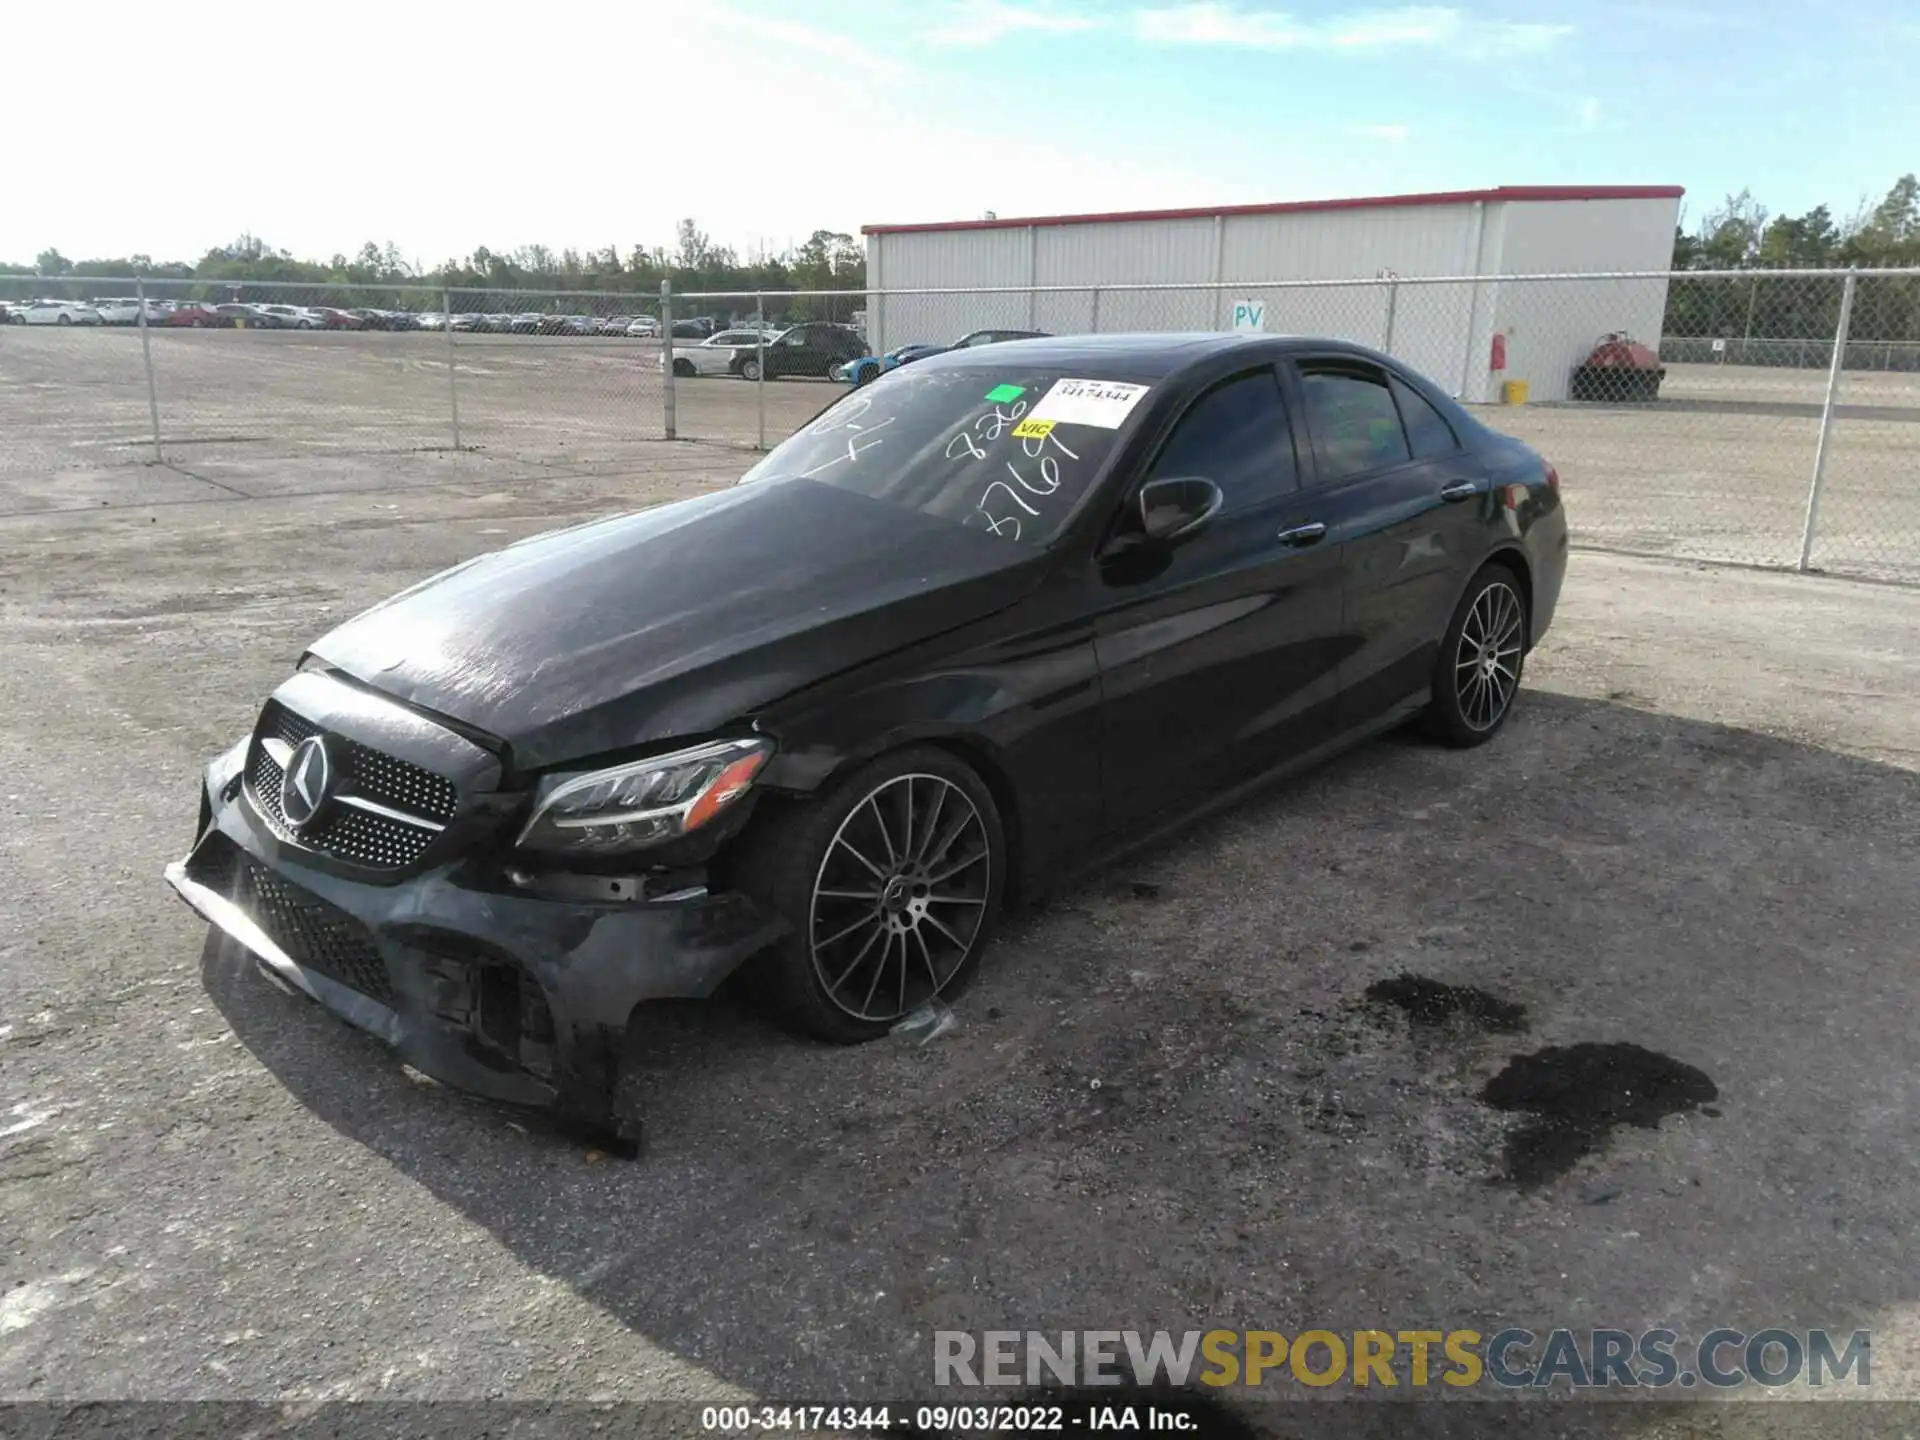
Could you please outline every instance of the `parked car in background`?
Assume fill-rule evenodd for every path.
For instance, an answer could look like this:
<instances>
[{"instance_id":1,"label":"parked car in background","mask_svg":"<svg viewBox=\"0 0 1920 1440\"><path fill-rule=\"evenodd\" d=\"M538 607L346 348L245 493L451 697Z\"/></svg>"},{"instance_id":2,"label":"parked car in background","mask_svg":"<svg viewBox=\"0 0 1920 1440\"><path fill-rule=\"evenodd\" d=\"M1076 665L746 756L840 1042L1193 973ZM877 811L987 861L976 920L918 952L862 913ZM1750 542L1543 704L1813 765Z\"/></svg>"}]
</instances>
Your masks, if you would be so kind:
<instances>
[{"instance_id":1,"label":"parked car in background","mask_svg":"<svg viewBox=\"0 0 1920 1440\"><path fill-rule=\"evenodd\" d=\"M759 332L744 330L723 331L696 344L675 350L673 369L676 376L687 378L698 376L714 376L740 373L738 363L743 355L752 355L765 344L771 344L773 336L764 340ZM657 363L664 367L664 354Z\"/></svg>"},{"instance_id":2,"label":"parked car in background","mask_svg":"<svg viewBox=\"0 0 1920 1440\"><path fill-rule=\"evenodd\" d=\"M448 326L449 318L444 312L422 312L413 318L414 324L411 328L430 331L445 330Z\"/></svg>"},{"instance_id":3,"label":"parked car in background","mask_svg":"<svg viewBox=\"0 0 1920 1440\"><path fill-rule=\"evenodd\" d=\"M657 338L660 333L659 323L656 318L647 316L633 318L626 331L627 336L638 338Z\"/></svg>"},{"instance_id":4,"label":"parked car in background","mask_svg":"<svg viewBox=\"0 0 1920 1440\"><path fill-rule=\"evenodd\" d=\"M484 326L486 317L472 312L455 314L447 321L446 328L463 333L480 331Z\"/></svg>"},{"instance_id":5,"label":"parked car in background","mask_svg":"<svg viewBox=\"0 0 1920 1440\"><path fill-rule=\"evenodd\" d=\"M851 328L828 322L807 322L784 331L762 350L739 350L733 372L751 380L770 379L797 377L832 378L838 367L865 354L865 341Z\"/></svg>"},{"instance_id":6,"label":"parked car in background","mask_svg":"<svg viewBox=\"0 0 1920 1440\"><path fill-rule=\"evenodd\" d=\"M31 325L100 325L104 323L99 311L92 305L76 301L44 300L32 302L22 313L23 323Z\"/></svg>"},{"instance_id":7,"label":"parked car in background","mask_svg":"<svg viewBox=\"0 0 1920 1440\"><path fill-rule=\"evenodd\" d=\"M24 317L23 313L25 306L18 302L0 302L0 324L9 324L24 323Z\"/></svg>"},{"instance_id":8,"label":"parked car in background","mask_svg":"<svg viewBox=\"0 0 1920 1440\"><path fill-rule=\"evenodd\" d=\"M859 386L869 383L881 374L905 364L934 355L1012 340L1047 338L1047 332L1005 329L975 330L948 345L913 343L901 346L881 356L864 356L852 362L834 377Z\"/></svg>"},{"instance_id":9,"label":"parked car in background","mask_svg":"<svg viewBox=\"0 0 1920 1440\"><path fill-rule=\"evenodd\" d=\"M382 330L415 330L421 328L422 317L403 311L392 311L369 307L357 307L346 312L361 320L363 328Z\"/></svg>"},{"instance_id":10,"label":"parked car in background","mask_svg":"<svg viewBox=\"0 0 1920 1440\"><path fill-rule=\"evenodd\" d=\"M635 317L630 315L616 315L606 319L603 323L602 334L624 336L627 332Z\"/></svg>"},{"instance_id":11,"label":"parked car in background","mask_svg":"<svg viewBox=\"0 0 1920 1440\"><path fill-rule=\"evenodd\" d=\"M325 324L325 318L304 307L281 304L264 304L256 307L261 313L274 317L282 328L307 329L322 328Z\"/></svg>"},{"instance_id":12,"label":"parked car in background","mask_svg":"<svg viewBox=\"0 0 1920 1440\"><path fill-rule=\"evenodd\" d=\"M547 317L538 312L527 312L513 317L509 327L510 333L521 334L539 334Z\"/></svg>"},{"instance_id":13,"label":"parked car in background","mask_svg":"<svg viewBox=\"0 0 1920 1440\"><path fill-rule=\"evenodd\" d=\"M673 322L672 331L673 339L703 340L713 333L712 328L694 320L679 320Z\"/></svg>"},{"instance_id":14,"label":"parked car in background","mask_svg":"<svg viewBox=\"0 0 1920 1440\"><path fill-rule=\"evenodd\" d=\"M142 302L138 297L118 297L92 300L88 302L99 314L102 325L135 325L140 321ZM152 302L148 302L148 320L150 324L156 323Z\"/></svg>"},{"instance_id":15,"label":"parked car in background","mask_svg":"<svg viewBox=\"0 0 1920 1440\"><path fill-rule=\"evenodd\" d=\"M319 306L309 308L309 314L315 317L324 328L344 330L359 330L367 328L367 323L361 316L351 311L333 307Z\"/></svg>"},{"instance_id":16,"label":"parked car in background","mask_svg":"<svg viewBox=\"0 0 1920 1440\"><path fill-rule=\"evenodd\" d=\"M224 328L282 328L284 322L278 315L267 312L264 307L240 302L224 302L213 307L213 311Z\"/></svg>"},{"instance_id":17,"label":"parked car in background","mask_svg":"<svg viewBox=\"0 0 1920 1440\"><path fill-rule=\"evenodd\" d=\"M223 323L212 307L198 302L181 302L172 306L163 322L167 327L182 328L213 328Z\"/></svg>"}]
</instances>

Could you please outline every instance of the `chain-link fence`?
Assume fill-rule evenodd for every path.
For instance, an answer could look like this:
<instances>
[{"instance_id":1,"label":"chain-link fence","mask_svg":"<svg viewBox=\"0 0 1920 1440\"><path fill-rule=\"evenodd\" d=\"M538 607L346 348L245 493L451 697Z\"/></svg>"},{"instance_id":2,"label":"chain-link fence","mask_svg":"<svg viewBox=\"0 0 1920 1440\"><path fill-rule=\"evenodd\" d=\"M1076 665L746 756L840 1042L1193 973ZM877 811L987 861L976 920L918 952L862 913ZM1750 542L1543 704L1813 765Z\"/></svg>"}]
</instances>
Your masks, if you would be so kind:
<instances>
[{"instance_id":1,"label":"chain-link fence","mask_svg":"<svg viewBox=\"0 0 1920 1440\"><path fill-rule=\"evenodd\" d=\"M1382 277L1342 281L744 294L632 294L136 280L0 279L0 368L0 478L159 459L182 466L214 455L274 458L431 448L512 457L552 467L651 463L641 443L676 438L763 449L793 432L843 388L928 350L1035 334L1258 330L1349 339L1383 350L1426 374L1493 424L1536 445L1560 470L1578 543L1611 549L1920 581L1920 271L1800 271L1481 277Z\"/></svg>"}]
</instances>

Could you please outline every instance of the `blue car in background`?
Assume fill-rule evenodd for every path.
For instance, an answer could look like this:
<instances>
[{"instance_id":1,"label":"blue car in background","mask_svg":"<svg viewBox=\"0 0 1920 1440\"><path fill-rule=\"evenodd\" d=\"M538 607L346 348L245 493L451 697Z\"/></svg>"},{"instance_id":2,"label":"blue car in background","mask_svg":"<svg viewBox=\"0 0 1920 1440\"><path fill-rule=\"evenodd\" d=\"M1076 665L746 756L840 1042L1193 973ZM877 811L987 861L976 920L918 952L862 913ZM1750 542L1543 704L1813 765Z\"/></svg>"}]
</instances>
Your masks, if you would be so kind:
<instances>
[{"instance_id":1,"label":"blue car in background","mask_svg":"<svg viewBox=\"0 0 1920 1440\"><path fill-rule=\"evenodd\" d=\"M917 343L901 346L880 356L866 356L848 362L834 370L834 378L850 383L857 388L871 382L880 375L916 360L954 350L1019 339L1048 338L1047 332L997 329L975 331L948 345Z\"/></svg>"}]
</instances>

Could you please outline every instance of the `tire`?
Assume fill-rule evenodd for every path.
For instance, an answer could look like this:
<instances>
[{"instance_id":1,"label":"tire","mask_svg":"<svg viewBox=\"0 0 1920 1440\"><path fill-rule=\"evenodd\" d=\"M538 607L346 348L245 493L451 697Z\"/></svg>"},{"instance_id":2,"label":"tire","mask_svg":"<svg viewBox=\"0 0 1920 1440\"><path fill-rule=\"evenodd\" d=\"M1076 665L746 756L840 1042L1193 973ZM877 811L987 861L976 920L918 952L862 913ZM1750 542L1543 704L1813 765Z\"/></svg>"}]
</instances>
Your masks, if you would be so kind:
<instances>
[{"instance_id":1,"label":"tire","mask_svg":"<svg viewBox=\"0 0 1920 1440\"><path fill-rule=\"evenodd\" d=\"M751 383L758 383L762 377L762 363L757 359L749 359L742 362L740 368L740 373L743 379Z\"/></svg>"},{"instance_id":2,"label":"tire","mask_svg":"<svg viewBox=\"0 0 1920 1440\"><path fill-rule=\"evenodd\" d=\"M676 377L685 378L690 378L698 374L695 367L690 361L680 358L676 358L673 363L673 370Z\"/></svg>"},{"instance_id":3,"label":"tire","mask_svg":"<svg viewBox=\"0 0 1920 1440\"><path fill-rule=\"evenodd\" d=\"M972 979L998 917L1005 886L1006 846L1002 823L990 790L967 764L936 746L914 746L876 758L808 801L765 801L742 837L733 870L734 886L789 921L788 936L757 958L763 981L784 1020L810 1036L840 1044L876 1039L934 994L950 1000Z\"/></svg>"},{"instance_id":4,"label":"tire","mask_svg":"<svg viewBox=\"0 0 1920 1440\"><path fill-rule=\"evenodd\" d=\"M57 318L56 323L61 326L66 326L72 323L71 317L65 314L60 314Z\"/></svg>"},{"instance_id":5,"label":"tire","mask_svg":"<svg viewBox=\"0 0 1920 1440\"><path fill-rule=\"evenodd\" d=\"M1483 566L1468 586L1445 633L1436 659L1426 729L1437 739L1453 748L1471 748L1489 741L1504 726L1520 687L1526 654L1529 617L1527 601L1515 571L1497 562Z\"/></svg>"},{"instance_id":6,"label":"tire","mask_svg":"<svg viewBox=\"0 0 1920 1440\"><path fill-rule=\"evenodd\" d=\"M296 323L295 328L302 330L308 330L312 328L311 323L305 320L301 320Z\"/></svg>"},{"instance_id":7,"label":"tire","mask_svg":"<svg viewBox=\"0 0 1920 1440\"><path fill-rule=\"evenodd\" d=\"M823 362L822 368L819 373L822 378L830 381L834 379L834 372L844 361L834 359L830 357Z\"/></svg>"},{"instance_id":8,"label":"tire","mask_svg":"<svg viewBox=\"0 0 1920 1440\"><path fill-rule=\"evenodd\" d=\"M855 388L861 388L878 379L881 373L880 366L870 364L860 366L856 373L854 382Z\"/></svg>"}]
</instances>

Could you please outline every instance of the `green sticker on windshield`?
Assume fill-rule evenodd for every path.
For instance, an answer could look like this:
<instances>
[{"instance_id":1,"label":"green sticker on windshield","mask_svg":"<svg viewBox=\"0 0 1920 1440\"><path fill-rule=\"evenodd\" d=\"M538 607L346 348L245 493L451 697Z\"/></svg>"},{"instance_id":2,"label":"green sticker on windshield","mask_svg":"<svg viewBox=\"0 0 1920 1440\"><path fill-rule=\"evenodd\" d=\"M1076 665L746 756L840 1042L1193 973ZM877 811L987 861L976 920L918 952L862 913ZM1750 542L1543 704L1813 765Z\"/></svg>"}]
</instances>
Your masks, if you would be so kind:
<instances>
[{"instance_id":1,"label":"green sticker on windshield","mask_svg":"<svg viewBox=\"0 0 1920 1440\"><path fill-rule=\"evenodd\" d=\"M988 391L984 398L989 402L996 404L1010 403L1024 394L1025 387L1009 384L1001 384Z\"/></svg>"}]
</instances>

